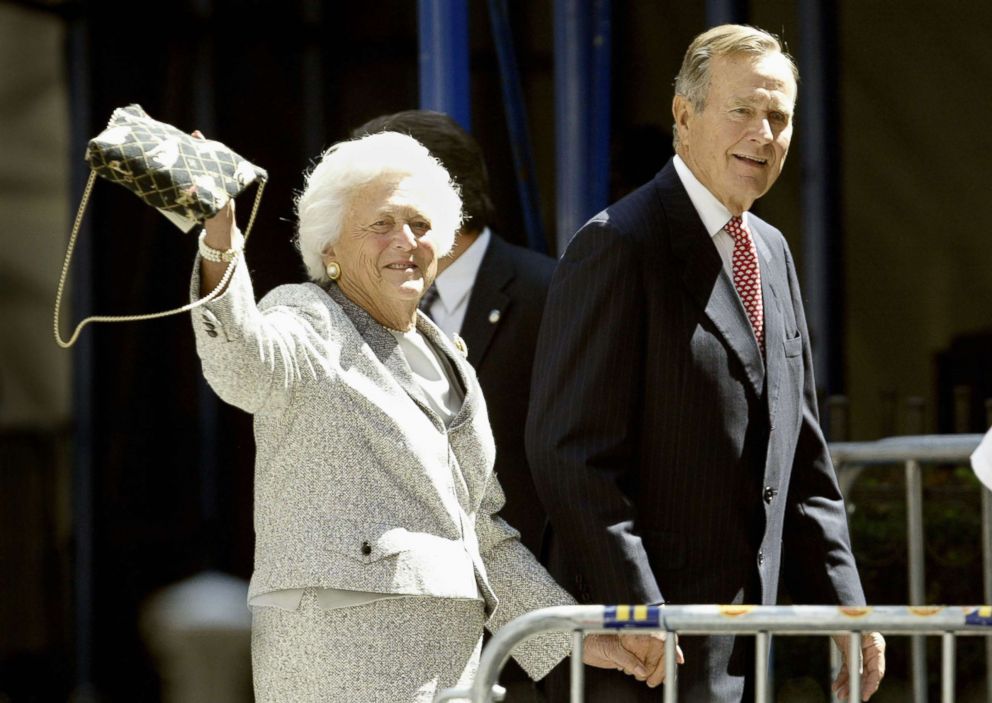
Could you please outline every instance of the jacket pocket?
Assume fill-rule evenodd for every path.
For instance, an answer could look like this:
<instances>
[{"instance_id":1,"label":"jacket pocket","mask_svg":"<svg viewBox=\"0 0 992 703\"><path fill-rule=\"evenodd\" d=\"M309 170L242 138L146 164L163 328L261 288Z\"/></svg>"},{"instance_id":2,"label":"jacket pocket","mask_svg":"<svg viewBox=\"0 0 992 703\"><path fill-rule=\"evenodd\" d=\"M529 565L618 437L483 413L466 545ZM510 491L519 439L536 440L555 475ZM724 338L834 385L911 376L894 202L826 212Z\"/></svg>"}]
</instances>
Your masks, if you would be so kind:
<instances>
[{"instance_id":1,"label":"jacket pocket","mask_svg":"<svg viewBox=\"0 0 992 703\"><path fill-rule=\"evenodd\" d=\"M784 353L786 357L795 357L801 355L802 351L802 339L801 334L797 334L796 337L783 339Z\"/></svg>"},{"instance_id":2,"label":"jacket pocket","mask_svg":"<svg viewBox=\"0 0 992 703\"><path fill-rule=\"evenodd\" d=\"M686 544L681 534L651 530L643 530L642 535L643 541L653 570L678 569L686 566L687 554Z\"/></svg>"},{"instance_id":3,"label":"jacket pocket","mask_svg":"<svg viewBox=\"0 0 992 703\"><path fill-rule=\"evenodd\" d=\"M411 535L406 528L380 523L361 522L342 519L334 519L327 522L326 548L361 563L370 564L410 549Z\"/></svg>"}]
</instances>

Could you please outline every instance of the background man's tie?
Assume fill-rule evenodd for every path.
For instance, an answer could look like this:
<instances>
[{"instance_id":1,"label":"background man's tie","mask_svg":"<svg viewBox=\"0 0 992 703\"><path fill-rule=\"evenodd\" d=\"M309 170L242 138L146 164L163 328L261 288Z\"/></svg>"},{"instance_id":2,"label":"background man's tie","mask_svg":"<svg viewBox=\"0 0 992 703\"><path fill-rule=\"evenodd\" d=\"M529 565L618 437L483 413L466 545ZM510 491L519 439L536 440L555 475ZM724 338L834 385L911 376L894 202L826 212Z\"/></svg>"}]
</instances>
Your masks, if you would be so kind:
<instances>
[{"instance_id":1,"label":"background man's tie","mask_svg":"<svg viewBox=\"0 0 992 703\"><path fill-rule=\"evenodd\" d=\"M732 262L733 281L750 321L762 355L764 354L763 311L761 280L756 249L751 233L739 217L735 216L725 225L725 229L734 239Z\"/></svg>"},{"instance_id":2,"label":"background man's tie","mask_svg":"<svg viewBox=\"0 0 992 703\"><path fill-rule=\"evenodd\" d=\"M433 319L431 315L431 307L439 294L435 284L432 284L425 293L418 304L419 309L426 314L429 318Z\"/></svg>"}]
</instances>

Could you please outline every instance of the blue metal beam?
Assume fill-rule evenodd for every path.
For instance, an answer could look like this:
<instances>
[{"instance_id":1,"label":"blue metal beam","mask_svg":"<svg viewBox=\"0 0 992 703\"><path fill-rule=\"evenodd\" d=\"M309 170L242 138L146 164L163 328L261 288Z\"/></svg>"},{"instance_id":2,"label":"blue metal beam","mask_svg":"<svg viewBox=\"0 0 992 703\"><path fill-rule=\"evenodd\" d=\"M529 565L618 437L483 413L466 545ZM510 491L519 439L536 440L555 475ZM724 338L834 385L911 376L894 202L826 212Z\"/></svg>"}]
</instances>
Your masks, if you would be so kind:
<instances>
[{"instance_id":1,"label":"blue metal beam","mask_svg":"<svg viewBox=\"0 0 992 703\"><path fill-rule=\"evenodd\" d=\"M739 24L747 21L748 13L748 4L747 0L706 0L706 17L707 25L711 27L726 24Z\"/></svg>"},{"instance_id":2,"label":"blue metal beam","mask_svg":"<svg viewBox=\"0 0 992 703\"><path fill-rule=\"evenodd\" d=\"M611 111L611 0L593 0L591 31L591 77L590 154L590 204L594 213L608 204L611 165L610 159Z\"/></svg>"},{"instance_id":3,"label":"blue metal beam","mask_svg":"<svg viewBox=\"0 0 992 703\"><path fill-rule=\"evenodd\" d=\"M527 115L512 36L506 0L489 0L491 26L498 59L506 120L514 161L519 198L529 248L544 253L548 252L547 241L540 213L540 200L533 154L527 123Z\"/></svg>"},{"instance_id":4,"label":"blue metal beam","mask_svg":"<svg viewBox=\"0 0 992 703\"><path fill-rule=\"evenodd\" d=\"M609 118L610 98L609 69L609 26L610 0L554 0L555 63L556 166L557 200L556 214L558 253L562 252L573 234L587 218L606 205L609 167Z\"/></svg>"},{"instance_id":5,"label":"blue metal beam","mask_svg":"<svg viewBox=\"0 0 992 703\"><path fill-rule=\"evenodd\" d=\"M806 307L809 327L816 340L813 350L815 371L818 386L829 394L843 393L843 297L841 193L840 178L839 118L837 113L836 46L837 37L833 11L817 0L800 0L798 6L800 30L800 65L802 69L802 83L799 93L799 138L802 179L801 191L803 252L802 267L803 289L808 300Z\"/></svg>"},{"instance_id":6,"label":"blue metal beam","mask_svg":"<svg viewBox=\"0 0 992 703\"><path fill-rule=\"evenodd\" d=\"M420 81L420 108L447 113L459 123L466 131L470 131L470 116L468 30L467 0L418 0L419 35L420 41L419 65Z\"/></svg>"}]
</instances>

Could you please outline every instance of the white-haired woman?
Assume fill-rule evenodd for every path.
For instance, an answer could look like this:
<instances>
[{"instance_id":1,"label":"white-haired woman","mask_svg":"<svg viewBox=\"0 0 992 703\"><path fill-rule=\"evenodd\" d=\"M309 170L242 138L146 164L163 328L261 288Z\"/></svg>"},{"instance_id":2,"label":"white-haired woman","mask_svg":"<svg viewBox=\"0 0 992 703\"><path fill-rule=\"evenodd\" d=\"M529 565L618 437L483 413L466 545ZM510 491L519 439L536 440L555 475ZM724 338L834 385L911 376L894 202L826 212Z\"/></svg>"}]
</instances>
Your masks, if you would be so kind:
<instances>
[{"instance_id":1,"label":"white-haired woman","mask_svg":"<svg viewBox=\"0 0 992 703\"><path fill-rule=\"evenodd\" d=\"M460 199L446 172L413 138L388 132L334 145L314 168L297 203L300 252L312 282L278 287L256 305L231 206L207 223L191 288L194 298L218 285L229 263L236 268L223 295L192 313L197 345L206 379L223 399L253 414L257 449L255 477L255 565L249 597L253 612L252 654L257 701L429 701L438 689L468 682L477 664L483 625L495 629L529 609L573 602L518 541L516 533L496 515L504 499L492 470L494 446L479 385L463 354L417 309L418 302L435 277L438 257L449 252L460 223ZM643 679L663 668L659 660L623 639L638 661L616 638L596 637L585 647L587 664L626 670ZM568 652L568 637L553 635L527 641L514 655L532 677L540 678Z\"/></svg>"}]
</instances>

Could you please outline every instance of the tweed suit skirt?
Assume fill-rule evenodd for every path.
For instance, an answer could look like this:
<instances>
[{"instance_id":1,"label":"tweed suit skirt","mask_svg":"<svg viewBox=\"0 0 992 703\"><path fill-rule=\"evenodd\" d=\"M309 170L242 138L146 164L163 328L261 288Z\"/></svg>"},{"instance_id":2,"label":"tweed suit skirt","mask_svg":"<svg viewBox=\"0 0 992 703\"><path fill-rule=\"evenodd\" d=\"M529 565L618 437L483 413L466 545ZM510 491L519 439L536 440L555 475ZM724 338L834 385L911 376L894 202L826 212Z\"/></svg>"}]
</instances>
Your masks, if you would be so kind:
<instances>
[{"instance_id":1,"label":"tweed suit skirt","mask_svg":"<svg viewBox=\"0 0 992 703\"><path fill-rule=\"evenodd\" d=\"M306 589L299 609L291 611L273 607L253 607L252 649L253 675L256 703L430 703L437 691L453 686L468 686L478 665L485 614L482 600L406 597L380 600L358 606L326 610L318 605L315 589Z\"/></svg>"}]
</instances>

